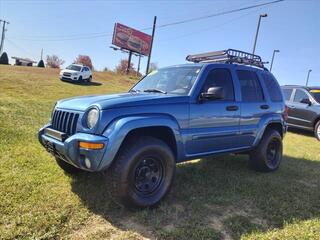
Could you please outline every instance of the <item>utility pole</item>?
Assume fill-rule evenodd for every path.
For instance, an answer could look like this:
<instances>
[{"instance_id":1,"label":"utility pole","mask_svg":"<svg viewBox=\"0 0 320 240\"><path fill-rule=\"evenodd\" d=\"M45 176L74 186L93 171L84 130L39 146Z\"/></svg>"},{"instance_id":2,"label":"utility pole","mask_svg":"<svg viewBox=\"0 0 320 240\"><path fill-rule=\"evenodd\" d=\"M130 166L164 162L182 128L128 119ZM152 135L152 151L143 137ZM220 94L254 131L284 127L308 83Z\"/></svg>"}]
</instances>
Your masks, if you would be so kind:
<instances>
[{"instance_id":1,"label":"utility pole","mask_svg":"<svg viewBox=\"0 0 320 240\"><path fill-rule=\"evenodd\" d=\"M279 53L281 51L279 50L274 50L273 53L271 62L270 71L271 72L274 60L275 54L275 53Z\"/></svg>"},{"instance_id":2,"label":"utility pole","mask_svg":"<svg viewBox=\"0 0 320 240\"><path fill-rule=\"evenodd\" d=\"M151 39L150 50L147 63L146 71L146 75L147 75L149 71L149 67L150 63L152 50L154 37L156 25L157 16L154 16L154 20L153 24L152 35Z\"/></svg>"},{"instance_id":3,"label":"utility pole","mask_svg":"<svg viewBox=\"0 0 320 240\"><path fill-rule=\"evenodd\" d=\"M309 77L312 70L313 69L309 69L308 72L306 83L306 86L308 86Z\"/></svg>"},{"instance_id":4,"label":"utility pole","mask_svg":"<svg viewBox=\"0 0 320 240\"><path fill-rule=\"evenodd\" d=\"M255 52L256 46L259 30L260 28L261 18L263 17L267 17L267 16L266 12L265 14L260 14L259 17L257 28L255 38L253 49L252 55L253 54L254 56Z\"/></svg>"},{"instance_id":5,"label":"utility pole","mask_svg":"<svg viewBox=\"0 0 320 240\"><path fill-rule=\"evenodd\" d=\"M5 29L6 24L10 24L8 23L10 22L3 20L0 19L0 23L3 22L2 32L0 46L0 55L2 54L4 43L5 38L5 34L6 28Z\"/></svg>"},{"instance_id":6,"label":"utility pole","mask_svg":"<svg viewBox=\"0 0 320 240\"><path fill-rule=\"evenodd\" d=\"M43 60L43 47L41 50L41 60Z\"/></svg>"}]
</instances>

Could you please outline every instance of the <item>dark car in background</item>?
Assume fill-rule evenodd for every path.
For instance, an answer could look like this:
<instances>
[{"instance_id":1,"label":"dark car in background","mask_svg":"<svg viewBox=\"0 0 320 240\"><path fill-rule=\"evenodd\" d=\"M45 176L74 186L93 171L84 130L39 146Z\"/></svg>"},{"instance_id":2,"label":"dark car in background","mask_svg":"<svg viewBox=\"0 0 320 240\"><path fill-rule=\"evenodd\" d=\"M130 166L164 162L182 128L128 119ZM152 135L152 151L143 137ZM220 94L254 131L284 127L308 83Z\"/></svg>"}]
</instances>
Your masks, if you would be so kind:
<instances>
[{"instance_id":1,"label":"dark car in background","mask_svg":"<svg viewBox=\"0 0 320 240\"><path fill-rule=\"evenodd\" d=\"M282 86L282 89L285 100L288 107L288 118L287 122L289 127L303 129L314 132L316 138L320 141L320 87L311 87L291 85Z\"/></svg>"}]
</instances>

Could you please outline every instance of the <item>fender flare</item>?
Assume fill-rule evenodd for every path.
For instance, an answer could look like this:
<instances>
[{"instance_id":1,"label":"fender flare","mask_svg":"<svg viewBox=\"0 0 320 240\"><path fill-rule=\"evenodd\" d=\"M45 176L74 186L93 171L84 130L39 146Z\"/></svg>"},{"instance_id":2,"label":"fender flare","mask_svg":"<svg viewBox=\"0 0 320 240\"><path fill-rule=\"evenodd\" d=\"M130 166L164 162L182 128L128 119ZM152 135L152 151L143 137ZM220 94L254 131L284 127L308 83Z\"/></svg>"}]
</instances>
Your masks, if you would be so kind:
<instances>
[{"instance_id":1,"label":"fender flare","mask_svg":"<svg viewBox=\"0 0 320 240\"><path fill-rule=\"evenodd\" d=\"M274 123L279 124L282 126L282 131L283 135L286 133L287 129L287 125L283 118L281 117L277 114L270 114L272 115L268 115L260 120L257 133L256 136L256 138L253 144L253 147L256 147L260 142L266 130L266 129L269 125Z\"/></svg>"},{"instance_id":2,"label":"fender flare","mask_svg":"<svg viewBox=\"0 0 320 240\"><path fill-rule=\"evenodd\" d=\"M146 114L148 115L127 116L115 119L107 126L102 135L108 138L108 145L105 153L99 166L99 170L103 170L109 167L113 161L121 146L121 145L128 134L131 131L135 129L147 127L167 127L171 129L175 138L177 150L177 160L182 152L183 146L180 131L180 127L178 123L174 118L169 115L163 114Z\"/></svg>"}]
</instances>

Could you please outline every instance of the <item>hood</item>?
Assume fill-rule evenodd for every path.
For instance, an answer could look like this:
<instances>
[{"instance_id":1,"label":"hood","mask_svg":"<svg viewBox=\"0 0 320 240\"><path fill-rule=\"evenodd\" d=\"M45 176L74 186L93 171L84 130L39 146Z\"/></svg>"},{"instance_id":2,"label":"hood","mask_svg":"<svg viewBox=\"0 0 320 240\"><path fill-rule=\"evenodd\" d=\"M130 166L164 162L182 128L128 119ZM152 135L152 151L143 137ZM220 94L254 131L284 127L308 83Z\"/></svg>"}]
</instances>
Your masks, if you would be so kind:
<instances>
[{"instance_id":1,"label":"hood","mask_svg":"<svg viewBox=\"0 0 320 240\"><path fill-rule=\"evenodd\" d=\"M151 105L187 102L189 98L188 96L180 96L167 94L155 93L120 93L122 94L100 95L96 95L77 97L62 100L58 101L56 108L67 109L80 111L84 111L91 106L98 106L102 110L113 108Z\"/></svg>"}]
</instances>

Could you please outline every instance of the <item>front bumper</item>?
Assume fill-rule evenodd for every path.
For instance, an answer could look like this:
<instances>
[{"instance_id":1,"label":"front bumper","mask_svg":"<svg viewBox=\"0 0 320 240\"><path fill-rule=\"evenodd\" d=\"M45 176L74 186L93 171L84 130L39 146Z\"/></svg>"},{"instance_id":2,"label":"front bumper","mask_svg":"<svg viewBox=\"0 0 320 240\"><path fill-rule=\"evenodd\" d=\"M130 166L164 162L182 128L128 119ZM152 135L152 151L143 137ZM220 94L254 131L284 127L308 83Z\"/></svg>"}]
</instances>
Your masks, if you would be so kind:
<instances>
[{"instance_id":1,"label":"front bumper","mask_svg":"<svg viewBox=\"0 0 320 240\"><path fill-rule=\"evenodd\" d=\"M71 81L78 81L78 76L69 76L71 77L68 76L60 75L60 80Z\"/></svg>"},{"instance_id":2,"label":"front bumper","mask_svg":"<svg viewBox=\"0 0 320 240\"><path fill-rule=\"evenodd\" d=\"M100 171L100 165L103 158L105 154L108 144L108 138L103 136L83 133L77 133L69 137L62 142L52 137L45 135L44 130L51 127L49 124L40 129L38 135L40 143L46 148L46 150L54 156L59 158L74 166L83 170L90 171ZM83 142L98 143L103 143L104 147L101 149L84 149L79 147L79 141ZM85 160L86 158L90 160L90 168L85 164Z\"/></svg>"}]
</instances>

